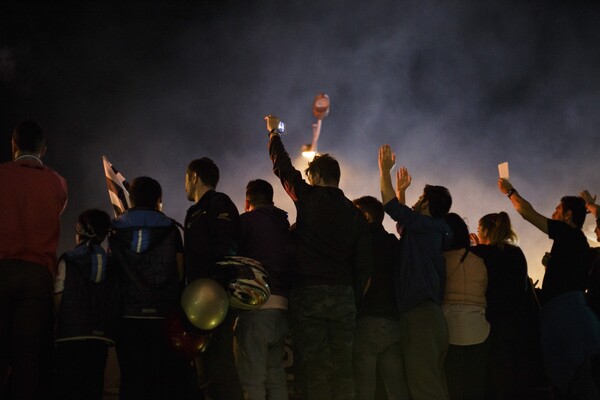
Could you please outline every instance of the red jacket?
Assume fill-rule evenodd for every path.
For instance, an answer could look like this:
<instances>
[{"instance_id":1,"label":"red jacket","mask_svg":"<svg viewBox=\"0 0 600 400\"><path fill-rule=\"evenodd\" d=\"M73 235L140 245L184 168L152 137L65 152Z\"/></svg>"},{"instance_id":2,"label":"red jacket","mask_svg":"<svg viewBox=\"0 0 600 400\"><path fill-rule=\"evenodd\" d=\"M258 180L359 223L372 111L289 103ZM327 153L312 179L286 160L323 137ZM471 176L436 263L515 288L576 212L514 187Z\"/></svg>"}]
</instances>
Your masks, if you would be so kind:
<instances>
[{"instance_id":1,"label":"red jacket","mask_svg":"<svg viewBox=\"0 0 600 400\"><path fill-rule=\"evenodd\" d=\"M0 260L9 259L17 259L36 263L46 266L51 273L56 267L56 253L59 241L60 231L60 215L66 206L67 198L67 188L66 181L53 170L43 165L36 158L27 156L14 161L0 164Z\"/></svg>"}]
</instances>

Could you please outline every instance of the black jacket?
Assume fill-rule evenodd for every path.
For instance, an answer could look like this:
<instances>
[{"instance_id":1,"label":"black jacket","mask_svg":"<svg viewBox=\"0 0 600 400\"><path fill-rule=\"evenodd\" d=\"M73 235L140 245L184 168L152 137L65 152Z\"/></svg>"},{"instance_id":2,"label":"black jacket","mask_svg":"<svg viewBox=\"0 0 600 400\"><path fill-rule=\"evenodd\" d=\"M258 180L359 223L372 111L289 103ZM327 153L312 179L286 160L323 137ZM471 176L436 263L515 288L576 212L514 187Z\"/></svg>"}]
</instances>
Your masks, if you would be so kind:
<instances>
[{"instance_id":1,"label":"black jacket","mask_svg":"<svg viewBox=\"0 0 600 400\"><path fill-rule=\"evenodd\" d=\"M391 319L397 319L399 315L396 299L394 285L394 271L397 261L397 254L399 242L396 236L387 232L381 224L377 223L370 223L369 227L372 239L374 255L374 265L369 288L358 311L358 316L373 316Z\"/></svg>"},{"instance_id":2,"label":"black jacket","mask_svg":"<svg viewBox=\"0 0 600 400\"><path fill-rule=\"evenodd\" d=\"M236 255L237 249L235 240L239 230L239 213L228 195L211 190L204 194L196 204L189 208L186 215L184 232L185 254L185 270L187 283L200 278L213 278L213 265L225 256Z\"/></svg>"},{"instance_id":3,"label":"black jacket","mask_svg":"<svg viewBox=\"0 0 600 400\"><path fill-rule=\"evenodd\" d=\"M293 167L279 136L273 134L269 144L270 157L273 163L273 172L279 177L284 188L295 204L297 211L296 229L294 233L296 240L296 267L293 274L292 287L316 285L344 285L353 286L358 295L362 293L371 272L373 263L372 257L371 240L366 220L362 214L344 194L339 188L332 187L312 186L303 180L300 172Z\"/></svg>"}]
</instances>

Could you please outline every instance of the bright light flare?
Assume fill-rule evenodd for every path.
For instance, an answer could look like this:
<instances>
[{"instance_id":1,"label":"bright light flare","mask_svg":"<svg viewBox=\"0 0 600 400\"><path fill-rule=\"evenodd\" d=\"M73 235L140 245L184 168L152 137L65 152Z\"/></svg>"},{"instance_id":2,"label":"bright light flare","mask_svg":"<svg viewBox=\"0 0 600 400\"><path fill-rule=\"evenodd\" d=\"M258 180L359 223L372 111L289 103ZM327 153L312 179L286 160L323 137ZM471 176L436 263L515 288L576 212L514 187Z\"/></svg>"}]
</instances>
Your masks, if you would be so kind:
<instances>
[{"instance_id":1,"label":"bright light flare","mask_svg":"<svg viewBox=\"0 0 600 400\"><path fill-rule=\"evenodd\" d=\"M311 144L307 144L302 146L302 156L310 161L312 161L314 158L316 154Z\"/></svg>"}]
</instances>

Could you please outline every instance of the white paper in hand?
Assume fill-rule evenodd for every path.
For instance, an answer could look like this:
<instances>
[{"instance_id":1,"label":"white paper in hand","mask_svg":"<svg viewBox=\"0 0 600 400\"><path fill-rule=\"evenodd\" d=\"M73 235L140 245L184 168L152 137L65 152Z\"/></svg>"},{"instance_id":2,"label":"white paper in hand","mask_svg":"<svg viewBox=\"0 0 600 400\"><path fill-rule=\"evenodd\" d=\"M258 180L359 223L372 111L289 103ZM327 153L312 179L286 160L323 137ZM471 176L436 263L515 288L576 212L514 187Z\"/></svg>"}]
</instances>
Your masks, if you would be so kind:
<instances>
[{"instance_id":1,"label":"white paper in hand","mask_svg":"<svg viewBox=\"0 0 600 400\"><path fill-rule=\"evenodd\" d=\"M508 162L504 162L498 165L499 174L499 177L504 179L509 180L509 167Z\"/></svg>"}]
</instances>

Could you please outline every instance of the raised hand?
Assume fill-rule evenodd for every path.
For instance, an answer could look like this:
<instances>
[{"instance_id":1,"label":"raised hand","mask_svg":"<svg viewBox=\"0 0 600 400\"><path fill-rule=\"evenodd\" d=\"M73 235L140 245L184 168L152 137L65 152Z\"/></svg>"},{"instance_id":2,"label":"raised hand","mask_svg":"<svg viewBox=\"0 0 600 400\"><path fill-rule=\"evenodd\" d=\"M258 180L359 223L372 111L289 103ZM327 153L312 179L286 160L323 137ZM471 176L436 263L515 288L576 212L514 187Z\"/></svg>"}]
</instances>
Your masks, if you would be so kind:
<instances>
[{"instance_id":1,"label":"raised hand","mask_svg":"<svg viewBox=\"0 0 600 400\"><path fill-rule=\"evenodd\" d=\"M271 132L273 130L278 128L279 126L280 119L277 117L271 114L268 115L264 117L265 121L266 121L267 131Z\"/></svg>"},{"instance_id":2,"label":"raised hand","mask_svg":"<svg viewBox=\"0 0 600 400\"><path fill-rule=\"evenodd\" d=\"M596 195L592 196L589 192L588 190L583 190L580 194L580 196L585 202L587 204L591 203L594 204L596 200Z\"/></svg>"},{"instance_id":3,"label":"raised hand","mask_svg":"<svg viewBox=\"0 0 600 400\"><path fill-rule=\"evenodd\" d=\"M498 181L498 187L501 192L506 195L510 189L514 189L512 185L508 180L503 178L499 178Z\"/></svg>"},{"instance_id":4,"label":"raised hand","mask_svg":"<svg viewBox=\"0 0 600 400\"><path fill-rule=\"evenodd\" d=\"M470 242L471 246L475 246L479 244L479 238L477 234L475 233L471 233L469 234Z\"/></svg>"},{"instance_id":5,"label":"raised hand","mask_svg":"<svg viewBox=\"0 0 600 400\"><path fill-rule=\"evenodd\" d=\"M596 195L592 196L589 192L588 190L585 190L580 193L580 197L585 201L587 211L591 213L594 217L598 218L600 213L599 206L595 203L596 199Z\"/></svg>"},{"instance_id":6,"label":"raised hand","mask_svg":"<svg viewBox=\"0 0 600 400\"><path fill-rule=\"evenodd\" d=\"M406 167L404 166L403 166L397 171L396 176L396 188L397 192L404 191L410 186L412 179Z\"/></svg>"},{"instance_id":7,"label":"raised hand","mask_svg":"<svg viewBox=\"0 0 600 400\"><path fill-rule=\"evenodd\" d=\"M395 153L393 153L389 145L386 144L381 146L379 150L378 159L379 169L382 174L389 173L394 166L396 161Z\"/></svg>"}]
</instances>

